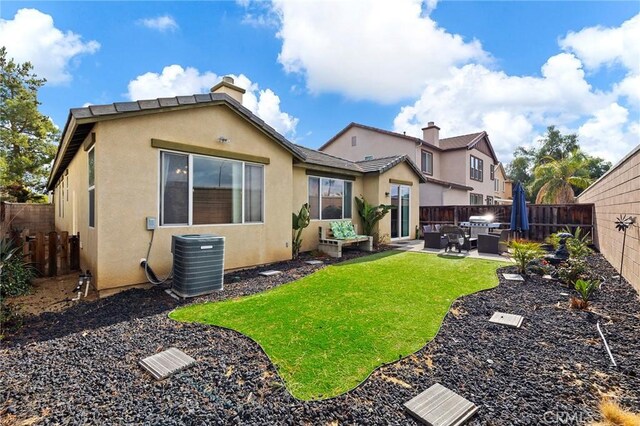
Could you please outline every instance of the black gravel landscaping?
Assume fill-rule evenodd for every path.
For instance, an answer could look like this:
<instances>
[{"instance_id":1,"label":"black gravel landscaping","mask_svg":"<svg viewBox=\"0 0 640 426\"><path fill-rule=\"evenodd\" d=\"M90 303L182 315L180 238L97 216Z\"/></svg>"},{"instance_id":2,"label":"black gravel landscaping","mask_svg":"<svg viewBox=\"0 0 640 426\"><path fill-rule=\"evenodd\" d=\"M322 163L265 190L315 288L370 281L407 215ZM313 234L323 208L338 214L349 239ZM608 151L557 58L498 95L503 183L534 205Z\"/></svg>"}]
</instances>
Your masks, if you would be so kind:
<instances>
[{"instance_id":1,"label":"black gravel landscaping","mask_svg":"<svg viewBox=\"0 0 640 426\"><path fill-rule=\"evenodd\" d=\"M80 304L60 313L48 313L29 319L19 334L2 343L0 354L0 418L4 424L26 420L33 424L334 424L414 424L404 411L402 404L438 381L481 407L469 425L496 425L584 424L597 417L597 405L602 396L611 396L623 406L640 413L640 305L637 293L626 283L613 278L616 272L601 255L591 255L587 263L606 279L600 290L593 295L591 313L569 309L567 295L576 293L557 283L534 276L523 282L504 281L500 273L500 285L494 289L467 296L454 303L436 338L415 354L375 371L360 387L337 398L315 402L296 401L287 391L272 364L256 343L234 331L203 325L178 323L167 318L168 312L183 303L171 298L160 288L127 291L98 301ZM280 276L258 277L259 268L226 275L224 291L199 300L221 300L259 292L299 278L322 267L304 263L307 257L262 268L283 270ZM196 365L158 383L137 365L140 359L174 346L196 359ZM487 322L495 310L521 315L525 318L520 330ZM619 367L613 367L595 327L599 321ZM516 267L508 266L498 272L515 272ZM346 257L359 256L358 252L346 252Z\"/></svg>"}]
</instances>

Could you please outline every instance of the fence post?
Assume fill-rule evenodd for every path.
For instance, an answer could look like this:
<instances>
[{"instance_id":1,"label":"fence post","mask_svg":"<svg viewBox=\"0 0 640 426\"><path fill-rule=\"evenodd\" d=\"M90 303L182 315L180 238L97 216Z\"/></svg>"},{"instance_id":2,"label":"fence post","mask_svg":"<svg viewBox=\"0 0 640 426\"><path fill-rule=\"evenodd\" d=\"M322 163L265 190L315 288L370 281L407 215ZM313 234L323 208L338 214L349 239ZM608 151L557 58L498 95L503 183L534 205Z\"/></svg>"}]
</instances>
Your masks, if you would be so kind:
<instances>
[{"instance_id":1,"label":"fence post","mask_svg":"<svg viewBox=\"0 0 640 426\"><path fill-rule=\"evenodd\" d=\"M36 269L40 277L45 275L45 253L44 236L43 232L36 232L35 249L35 259Z\"/></svg>"},{"instance_id":2,"label":"fence post","mask_svg":"<svg viewBox=\"0 0 640 426\"><path fill-rule=\"evenodd\" d=\"M70 237L70 270L76 271L80 269L79 255L79 242L80 234L78 234Z\"/></svg>"},{"instance_id":3,"label":"fence post","mask_svg":"<svg viewBox=\"0 0 640 426\"><path fill-rule=\"evenodd\" d=\"M48 242L48 276L52 277L57 275L57 250L58 242L57 233L54 231L48 233L48 237L49 241Z\"/></svg>"},{"instance_id":4,"label":"fence post","mask_svg":"<svg viewBox=\"0 0 640 426\"><path fill-rule=\"evenodd\" d=\"M65 274L69 273L69 240L68 231L63 231L60 235L60 273Z\"/></svg>"}]
</instances>

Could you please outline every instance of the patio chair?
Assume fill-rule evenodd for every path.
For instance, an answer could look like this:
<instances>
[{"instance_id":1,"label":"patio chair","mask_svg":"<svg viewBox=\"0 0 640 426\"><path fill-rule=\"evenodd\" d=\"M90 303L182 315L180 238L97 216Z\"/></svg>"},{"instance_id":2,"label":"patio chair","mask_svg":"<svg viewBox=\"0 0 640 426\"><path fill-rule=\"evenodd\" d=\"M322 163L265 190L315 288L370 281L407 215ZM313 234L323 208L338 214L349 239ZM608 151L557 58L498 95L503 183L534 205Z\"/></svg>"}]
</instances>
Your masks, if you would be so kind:
<instances>
[{"instance_id":1,"label":"patio chair","mask_svg":"<svg viewBox=\"0 0 640 426\"><path fill-rule=\"evenodd\" d=\"M498 234L491 234L493 233L485 234L478 234L478 253L500 254L508 250L508 242L509 238L510 230L503 230Z\"/></svg>"},{"instance_id":2,"label":"patio chair","mask_svg":"<svg viewBox=\"0 0 640 426\"><path fill-rule=\"evenodd\" d=\"M457 226L447 225L442 225L440 232L449 240L445 251L450 251L454 248L460 253L464 248L468 253L470 249L474 248L473 241L469 237L463 230L463 229Z\"/></svg>"},{"instance_id":3,"label":"patio chair","mask_svg":"<svg viewBox=\"0 0 640 426\"><path fill-rule=\"evenodd\" d=\"M424 248L441 249L447 247L448 241L446 237L439 231L433 229L431 226L427 225L423 227Z\"/></svg>"}]
</instances>

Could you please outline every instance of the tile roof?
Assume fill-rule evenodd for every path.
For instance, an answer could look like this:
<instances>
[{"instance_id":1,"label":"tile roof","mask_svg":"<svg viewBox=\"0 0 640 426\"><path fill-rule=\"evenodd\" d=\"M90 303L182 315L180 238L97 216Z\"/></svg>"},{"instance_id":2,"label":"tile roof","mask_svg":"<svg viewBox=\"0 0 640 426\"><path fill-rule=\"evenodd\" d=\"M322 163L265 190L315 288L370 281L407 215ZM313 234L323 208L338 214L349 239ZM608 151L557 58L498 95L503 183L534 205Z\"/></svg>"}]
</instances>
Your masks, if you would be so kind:
<instances>
[{"instance_id":1,"label":"tile roof","mask_svg":"<svg viewBox=\"0 0 640 426\"><path fill-rule=\"evenodd\" d=\"M362 173L363 171L359 165L351 161L322 152L299 145L295 147L305 155L304 163L319 165L329 167L358 172L358 173Z\"/></svg>"},{"instance_id":2,"label":"tile roof","mask_svg":"<svg viewBox=\"0 0 640 426\"><path fill-rule=\"evenodd\" d=\"M441 149L445 150L450 150L463 148L467 148L478 140L487 133L483 132L485 131L481 132L440 139L439 141Z\"/></svg>"},{"instance_id":3,"label":"tile roof","mask_svg":"<svg viewBox=\"0 0 640 426\"><path fill-rule=\"evenodd\" d=\"M409 166L413 169L423 182L427 181L415 164L405 155L399 155L354 162L319 151L298 145L295 146L302 151L306 157L304 163L312 164L367 174L370 173L383 173L402 162L407 162Z\"/></svg>"}]
</instances>

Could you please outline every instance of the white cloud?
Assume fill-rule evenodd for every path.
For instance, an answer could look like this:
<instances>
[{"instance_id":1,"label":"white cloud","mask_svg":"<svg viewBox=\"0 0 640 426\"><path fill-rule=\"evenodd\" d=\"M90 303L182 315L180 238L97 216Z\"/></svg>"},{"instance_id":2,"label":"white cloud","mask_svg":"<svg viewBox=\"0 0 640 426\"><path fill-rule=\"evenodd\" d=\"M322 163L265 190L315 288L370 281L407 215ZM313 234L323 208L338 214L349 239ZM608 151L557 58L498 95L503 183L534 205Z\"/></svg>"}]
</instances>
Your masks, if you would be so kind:
<instances>
[{"instance_id":1,"label":"white cloud","mask_svg":"<svg viewBox=\"0 0 640 426\"><path fill-rule=\"evenodd\" d=\"M176 64L164 67L161 73L148 72L137 77L129 82L127 96L133 100L148 99L181 95L188 95L209 92L210 88L220 81L222 77L212 72L203 72L191 67L184 68ZM280 110L280 98L270 89L260 89L257 83L253 83L248 77L241 74L234 77L236 85L246 90L242 104L283 135L291 137L295 135L298 119Z\"/></svg>"},{"instance_id":2,"label":"white cloud","mask_svg":"<svg viewBox=\"0 0 640 426\"><path fill-rule=\"evenodd\" d=\"M617 27L613 28L606 28L599 26L586 28L576 32L569 32L566 37L560 40L559 44L565 50L573 52L584 64L588 69L596 69L602 66L610 66L614 64L620 64L630 71L636 74L640 73L640 35L640 13Z\"/></svg>"},{"instance_id":3,"label":"white cloud","mask_svg":"<svg viewBox=\"0 0 640 426\"><path fill-rule=\"evenodd\" d=\"M616 103L613 103L597 111L582 125L578 128L577 132L581 146L588 154L599 156L614 161L622 157L628 152L637 144L639 139L638 130L638 123L628 123L628 110Z\"/></svg>"},{"instance_id":4,"label":"white cloud","mask_svg":"<svg viewBox=\"0 0 640 426\"><path fill-rule=\"evenodd\" d=\"M487 61L488 57L477 40L465 42L460 36L448 33L437 25L423 10L421 0L373 1L313 2L274 0L273 9L281 19L278 37L283 41L279 60L287 72L306 76L307 87L312 93L337 92L352 98L383 102L392 102L415 96L424 86L425 81L446 78L450 67L475 61ZM430 1L426 8L435 7L436 2Z\"/></svg>"},{"instance_id":5,"label":"white cloud","mask_svg":"<svg viewBox=\"0 0 640 426\"><path fill-rule=\"evenodd\" d=\"M95 41L83 42L81 36L70 31L64 32L54 26L54 22L52 17L35 9L19 9L12 20L0 19L0 44L7 48L8 56L20 63L30 61L34 67L34 72L40 77L44 77L52 84L65 83L71 81L72 77L69 71L71 61L81 54L93 54L100 48L100 44Z\"/></svg>"},{"instance_id":6,"label":"white cloud","mask_svg":"<svg viewBox=\"0 0 640 426\"><path fill-rule=\"evenodd\" d=\"M585 79L580 61L570 54L562 53L550 58L541 69L541 77L511 76L499 71L492 71L481 65L467 65L459 69L452 69L449 78L428 84L421 96L413 105L403 107L394 120L394 129L418 136L421 128L429 121L434 121L442 128L441 136L445 137L482 130L486 130L500 158L504 161L509 158L516 146L530 143L535 136L535 127L552 124L567 125L609 104L614 99L611 95L595 92Z\"/></svg>"},{"instance_id":7,"label":"white cloud","mask_svg":"<svg viewBox=\"0 0 640 426\"><path fill-rule=\"evenodd\" d=\"M152 18L144 18L139 20L138 23L148 28L160 31L160 32L173 31L178 30L179 26L173 17L169 15L165 15Z\"/></svg>"},{"instance_id":8,"label":"white cloud","mask_svg":"<svg viewBox=\"0 0 640 426\"><path fill-rule=\"evenodd\" d=\"M188 67L186 69L179 65L175 65L165 66L160 74L152 72L148 72L138 76L128 84L128 97L133 100L148 99L181 95L188 95L206 92L222 78L211 72L200 73L196 68Z\"/></svg>"}]
</instances>

